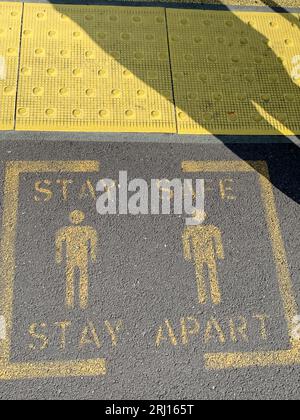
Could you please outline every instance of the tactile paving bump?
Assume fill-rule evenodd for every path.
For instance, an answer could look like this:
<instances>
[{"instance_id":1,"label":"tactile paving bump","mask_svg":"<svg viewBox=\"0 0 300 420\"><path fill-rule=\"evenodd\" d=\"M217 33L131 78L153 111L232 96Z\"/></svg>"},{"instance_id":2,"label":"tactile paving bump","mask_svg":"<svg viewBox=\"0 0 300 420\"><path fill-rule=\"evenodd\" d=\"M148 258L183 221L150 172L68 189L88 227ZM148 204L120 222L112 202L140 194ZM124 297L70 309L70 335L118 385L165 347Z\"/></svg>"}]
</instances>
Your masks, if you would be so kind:
<instances>
[{"instance_id":1,"label":"tactile paving bump","mask_svg":"<svg viewBox=\"0 0 300 420\"><path fill-rule=\"evenodd\" d=\"M300 37L300 24L298 15L268 13L167 10L175 100L179 132L201 134L296 134L300 134L300 57L299 53Z\"/></svg>"},{"instance_id":2,"label":"tactile paving bump","mask_svg":"<svg viewBox=\"0 0 300 420\"><path fill-rule=\"evenodd\" d=\"M78 131L175 132L176 128L174 105L172 101L172 89L164 8L134 8L91 6L76 6L25 4L24 12L16 129L21 130L41 130Z\"/></svg>"},{"instance_id":3,"label":"tactile paving bump","mask_svg":"<svg viewBox=\"0 0 300 420\"><path fill-rule=\"evenodd\" d=\"M9 130L14 128L15 101L16 95L17 78L19 54L20 38L22 11L22 4L18 3L11 3L1 2L0 5L0 130Z\"/></svg>"}]
</instances>

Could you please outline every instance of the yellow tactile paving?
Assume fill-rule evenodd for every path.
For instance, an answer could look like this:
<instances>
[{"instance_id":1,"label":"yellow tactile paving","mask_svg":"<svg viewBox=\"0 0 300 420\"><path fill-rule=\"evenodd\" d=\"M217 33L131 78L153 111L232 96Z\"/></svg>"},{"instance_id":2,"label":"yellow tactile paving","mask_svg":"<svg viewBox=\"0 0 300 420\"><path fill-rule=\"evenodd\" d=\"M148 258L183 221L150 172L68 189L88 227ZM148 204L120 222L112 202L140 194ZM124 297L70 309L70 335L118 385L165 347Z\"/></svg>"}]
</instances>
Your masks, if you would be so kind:
<instances>
[{"instance_id":1,"label":"yellow tactile paving","mask_svg":"<svg viewBox=\"0 0 300 420\"><path fill-rule=\"evenodd\" d=\"M300 133L300 95L299 91L300 79L300 60L299 53L300 37L299 16L290 14L202 11L180 10L167 10L172 67L179 132L202 134L206 133L221 134L257 134Z\"/></svg>"},{"instance_id":2,"label":"yellow tactile paving","mask_svg":"<svg viewBox=\"0 0 300 420\"><path fill-rule=\"evenodd\" d=\"M19 55L20 37L22 10L22 4L18 3L13 3L1 2L0 5L0 130L9 130L14 128L15 101L17 84L17 74Z\"/></svg>"},{"instance_id":3,"label":"yellow tactile paving","mask_svg":"<svg viewBox=\"0 0 300 420\"><path fill-rule=\"evenodd\" d=\"M183 134L299 134L300 86L300 20L298 15L250 12L230 12L172 9L167 10L168 24L164 8L132 8L93 6L74 6L25 4L17 108L17 129L31 130L176 132L175 112L173 103L170 67L172 71L178 131ZM0 39L1 67L4 62L7 69L4 80L0 80L0 129L13 129L14 119L19 39L22 5L13 3L0 3ZM168 52L168 38L170 43L171 63Z\"/></svg>"},{"instance_id":4,"label":"yellow tactile paving","mask_svg":"<svg viewBox=\"0 0 300 420\"><path fill-rule=\"evenodd\" d=\"M21 130L107 131L172 132L176 131L174 106L172 102L172 90L164 8L133 8L90 6L73 6L25 4L24 13L16 128Z\"/></svg>"}]
</instances>

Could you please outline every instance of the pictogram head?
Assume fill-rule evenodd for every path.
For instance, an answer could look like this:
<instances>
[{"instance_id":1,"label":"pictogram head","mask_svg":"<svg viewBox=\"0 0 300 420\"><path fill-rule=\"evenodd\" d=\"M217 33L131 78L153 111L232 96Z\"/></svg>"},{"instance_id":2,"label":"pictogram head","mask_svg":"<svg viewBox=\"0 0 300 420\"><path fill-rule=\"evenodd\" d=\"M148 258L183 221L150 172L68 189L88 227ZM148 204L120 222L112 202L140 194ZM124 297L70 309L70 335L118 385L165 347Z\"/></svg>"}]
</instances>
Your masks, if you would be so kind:
<instances>
[{"instance_id":1,"label":"pictogram head","mask_svg":"<svg viewBox=\"0 0 300 420\"><path fill-rule=\"evenodd\" d=\"M85 215L82 211L76 210L72 212L71 211L69 218L71 223L75 225L80 225L85 219Z\"/></svg>"}]
</instances>

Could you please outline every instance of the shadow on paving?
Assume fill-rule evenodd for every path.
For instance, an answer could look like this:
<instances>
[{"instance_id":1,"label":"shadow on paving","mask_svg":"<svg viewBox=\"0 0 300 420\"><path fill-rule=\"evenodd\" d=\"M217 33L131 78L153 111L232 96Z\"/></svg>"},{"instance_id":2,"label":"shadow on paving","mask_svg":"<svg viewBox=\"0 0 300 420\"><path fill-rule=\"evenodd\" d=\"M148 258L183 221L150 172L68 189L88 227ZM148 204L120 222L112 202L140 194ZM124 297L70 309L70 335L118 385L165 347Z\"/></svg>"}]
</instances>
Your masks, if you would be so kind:
<instances>
[{"instance_id":1,"label":"shadow on paving","mask_svg":"<svg viewBox=\"0 0 300 420\"><path fill-rule=\"evenodd\" d=\"M260 97L248 97L247 101L240 104L240 110L245 114L250 115L258 111L252 103L255 103L272 117L278 120L278 115L272 115L273 110L282 110L282 98L289 94L294 100L295 106L299 106L300 100L300 91L287 72L279 58L268 44L268 40L251 26L240 20L235 14L231 13L231 20L237 33L243 34L243 38L250 40L251 51L261 52L261 46L264 46L269 65L270 73L279 75L279 83L273 86L273 92L276 88L276 98L272 96L272 107ZM297 203L300 203L300 194L297 181L300 177L300 149L289 138L282 136L276 136L258 137L259 140L268 140L272 143L280 143L267 148L269 152L265 160L268 162L272 184ZM241 159L245 158L243 142L247 143L249 136L217 136L225 145ZM186 100L181 103L180 99L176 98L176 105L197 123L209 130L209 126L205 126L205 122L201 116L208 109L197 109L189 107ZM259 92L272 94L265 72L265 68L256 66L256 82L259 86ZM83 29L95 43L105 50L106 45L95 38L95 34L83 19L79 19L78 15L70 13L69 17ZM145 81L141 66L137 66L136 62L127 58L125 62L119 60L120 64L127 68L141 80L157 90L157 86L151 86L151 81ZM275 11L285 11L274 0L264 0L265 4ZM231 84L223 83L221 93L224 98L232 95ZM294 16L290 14L284 14L285 19L300 29L300 21ZM214 9L231 10L222 3L216 0ZM295 127L285 120L284 125L294 133ZM224 45L224 56L231 53L228 46ZM49 1L59 10L58 4L64 2L58 1ZM63 4L84 3L72 0ZM99 2L86 2L84 4L96 4ZM169 6L166 0L161 6ZM113 2L106 2L111 5L117 4ZM126 4L130 6L135 3L130 2ZM141 51L143 47L141 38ZM214 53L211 49L208 53ZM159 92L162 96L165 92ZM202 105L206 105L203 100ZM256 149L260 149L259 144Z\"/></svg>"}]
</instances>

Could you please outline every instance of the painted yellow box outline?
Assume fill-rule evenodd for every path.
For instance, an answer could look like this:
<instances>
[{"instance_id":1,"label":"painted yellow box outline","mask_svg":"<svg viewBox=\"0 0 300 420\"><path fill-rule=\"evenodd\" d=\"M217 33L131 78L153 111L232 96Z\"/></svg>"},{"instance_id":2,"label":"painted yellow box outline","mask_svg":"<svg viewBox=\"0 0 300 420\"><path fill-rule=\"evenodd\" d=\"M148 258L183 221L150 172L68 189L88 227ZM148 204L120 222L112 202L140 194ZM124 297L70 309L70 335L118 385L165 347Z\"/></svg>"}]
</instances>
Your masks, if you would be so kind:
<instances>
[{"instance_id":1,"label":"painted yellow box outline","mask_svg":"<svg viewBox=\"0 0 300 420\"><path fill-rule=\"evenodd\" d=\"M2 313L7 323L7 338L0 341L0 379L15 379L104 375L106 371L106 363L105 359L74 361L65 361L38 363L10 363L10 350L12 327L13 295L13 289L15 266L15 246L20 175L26 173L67 172L78 173L99 172L99 163L95 161L59 162L26 162L19 161L7 163L5 177L3 223L3 231L1 243L1 255L0 290L3 292L0 297ZM297 314L297 304L295 299L278 217L272 185L270 181L268 166L264 161L249 162L237 161L194 162L189 161L182 164L182 170L186 173L209 172L258 172L263 200L269 229L279 281L279 285L289 332L291 337L292 321ZM300 349L299 342L291 339L291 348L286 350L278 351L239 353L209 353L204 356L207 369L240 368L245 367L300 364Z\"/></svg>"},{"instance_id":2,"label":"painted yellow box outline","mask_svg":"<svg viewBox=\"0 0 300 420\"><path fill-rule=\"evenodd\" d=\"M237 172L243 173L257 172L259 176L260 187L274 255L279 283L280 292L282 300L290 338L290 349L279 351L255 352L233 353L208 353L204 355L206 369L220 369L254 367L259 367L300 364L300 342L292 338L293 320L298 314L298 306L294 295L292 282L289 269L278 216L275 201L272 184L270 180L269 168L265 161L209 161L183 161L181 170L185 173L222 173Z\"/></svg>"},{"instance_id":3,"label":"painted yellow box outline","mask_svg":"<svg viewBox=\"0 0 300 420\"><path fill-rule=\"evenodd\" d=\"M0 291L0 301L1 315L3 315L6 321L6 340L0 340L0 380L39 378L56 377L96 376L106 374L106 359L99 359L72 361L61 361L37 363L10 363L10 353L12 329L13 299L13 288L15 273L15 246L19 196L19 191L20 175L26 173L92 173L99 172L99 163L95 161L38 161L34 162L22 161L16 161L6 163L4 194L3 226L1 246Z\"/></svg>"}]
</instances>

